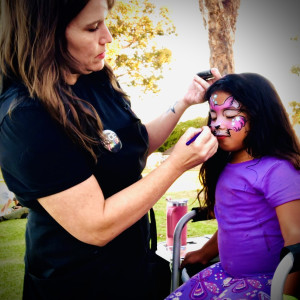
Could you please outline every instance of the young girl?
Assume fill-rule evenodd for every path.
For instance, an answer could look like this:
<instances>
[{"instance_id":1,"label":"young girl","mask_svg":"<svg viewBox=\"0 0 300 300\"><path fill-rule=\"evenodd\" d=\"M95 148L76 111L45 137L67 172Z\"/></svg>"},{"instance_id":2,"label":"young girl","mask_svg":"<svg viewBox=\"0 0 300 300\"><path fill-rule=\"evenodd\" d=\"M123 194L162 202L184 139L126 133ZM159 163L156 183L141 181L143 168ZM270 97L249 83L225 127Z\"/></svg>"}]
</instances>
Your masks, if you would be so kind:
<instances>
[{"instance_id":1,"label":"young girl","mask_svg":"<svg viewBox=\"0 0 300 300\"><path fill-rule=\"evenodd\" d=\"M211 212L213 211L218 222L218 231L208 243L201 249L188 254L182 264L201 262L205 264L210 257L209 251L214 255L219 251L220 262L201 271L171 294L167 299L269 299L272 277L280 259L280 252L283 247L300 242L300 150L299 143L289 121L288 116L273 85L263 77L257 74L244 73L227 75L210 86L206 94L210 106L209 125L213 134L217 137L219 145L217 153L201 166L200 177L203 188L205 203ZM299 296L299 274L294 273L288 277L284 294Z\"/></svg>"}]
</instances>

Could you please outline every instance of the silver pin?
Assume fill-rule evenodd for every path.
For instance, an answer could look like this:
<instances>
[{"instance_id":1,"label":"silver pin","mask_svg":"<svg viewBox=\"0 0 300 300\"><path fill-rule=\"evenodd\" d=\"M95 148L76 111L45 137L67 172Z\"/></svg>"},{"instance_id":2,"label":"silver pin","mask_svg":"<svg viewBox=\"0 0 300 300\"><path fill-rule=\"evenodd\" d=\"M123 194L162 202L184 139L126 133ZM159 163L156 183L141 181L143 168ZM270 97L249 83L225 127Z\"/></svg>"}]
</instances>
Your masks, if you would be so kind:
<instances>
[{"instance_id":1,"label":"silver pin","mask_svg":"<svg viewBox=\"0 0 300 300\"><path fill-rule=\"evenodd\" d=\"M104 130L103 133L106 137L104 143L104 147L111 152L116 153L120 151L122 147L122 143L121 141L115 132L111 130Z\"/></svg>"}]
</instances>

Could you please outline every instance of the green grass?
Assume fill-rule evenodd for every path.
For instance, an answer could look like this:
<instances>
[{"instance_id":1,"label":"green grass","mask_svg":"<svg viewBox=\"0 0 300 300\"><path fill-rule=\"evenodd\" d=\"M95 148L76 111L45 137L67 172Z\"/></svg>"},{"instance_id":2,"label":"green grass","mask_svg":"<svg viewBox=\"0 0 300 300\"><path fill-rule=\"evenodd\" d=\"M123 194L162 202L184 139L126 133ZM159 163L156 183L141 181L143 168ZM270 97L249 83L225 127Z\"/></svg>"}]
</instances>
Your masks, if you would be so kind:
<instances>
[{"instance_id":1,"label":"green grass","mask_svg":"<svg viewBox=\"0 0 300 300\"><path fill-rule=\"evenodd\" d=\"M183 198L188 199L188 212L194 207L198 207L199 205L196 199L196 195L197 195L196 191L183 191L181 192L169 192L166 194L155 204L154 209L156 218L158 242L165 241L166 239L166 197L168 196L174 199ZM189 222L187 225L187 236L192 237L201 236L207 234L213 234L217 229L217 225L216 220L206 220L208 221L194 222Z\"/></svg>"},{"instance_id":2,"label":"green grass","mask_svg":"<svg viewBox=\"0 0 300 300\"><path fill-rule=\"evenodd\" d=\"M0 270L1 268L0 277L0 300L18 300L22 298L22 291L24 271L24 262L25 240L24 236L25 232L26 219L19 219L15 220L11 220L5 221L0 223Z\"/></svg>"},{"instance_id":3,"label":"green grass","mask_svg":"<svg viewBox=\"0 0 300 300\"><path fill-rule=\"evenodd\" d=\"M19 219L0 222L0 300L20 300L22 297L22 290L24 270L24 263L23 259L25 250L25 242L24 235L25 233L26 219ZM188 209L199 206L196 200L196 191L185 191L183 192L168 192L160 199L154 207L156 217L158 240L158 242L165 241L166 237L166 197L179 198L188 198ZM193 223L191 222L188 223L188 237L199 236L207 234L213 234L217 228L216 220L211 220L209 221L205 221Z\"/></svg>"}]
</instances>

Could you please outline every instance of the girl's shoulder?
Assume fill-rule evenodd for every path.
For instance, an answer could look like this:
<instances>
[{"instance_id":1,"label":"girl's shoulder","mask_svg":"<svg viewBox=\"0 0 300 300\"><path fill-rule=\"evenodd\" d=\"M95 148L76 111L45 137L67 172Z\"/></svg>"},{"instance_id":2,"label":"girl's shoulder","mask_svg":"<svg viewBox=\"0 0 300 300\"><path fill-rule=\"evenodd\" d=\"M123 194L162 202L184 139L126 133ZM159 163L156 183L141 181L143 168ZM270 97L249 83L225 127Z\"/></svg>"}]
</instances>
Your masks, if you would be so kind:
<instances>
[{"instance_id":1,"label":"girl's shoulder","mask_svg":"<svg viewBox=\"0 0 300 300\"><path fill-rule=\"evenodd\" d=\"M291 162L285 159L277 157L271 156L264 156L262 157L251 160L237 164L230 164L228 165L239 167L243 167L243 168L260 170L261 168L265 172L269 169L286 167L290 167L294 168Z\"/></svg>"},{"instance_id":2,"label":"girl's shoulder","mask_svg":"<svg viewBox=\"0 0 300 300\"><path fill-rule=\"evenodd\" d=\"M298 199L300 199L300 171L295 168L292 163L285 159L278 158L272 157L264 157L261 161L265 166L265 170L261 174L261 179L259 183L264 193L265 198L267 199L271 206L275 207L284 203Z\"/></svg>"},{"instance_id":3,"label":"girl's shoulder","mask_svg":"<svg viewBox=\"0 0 300 300\"><path fill-rule=\"evenodd\" d=\"M294 177L300 182L300 170L297 170L291 162L285 159L280 158L271 156L265 156L263 157L244 162L235 164L227 164L225 171L229 174L233 172L239 176L248 178L252 176L256 177L256 182L262 183L266 180L272 179L272 182L274 178L280 181L283 176L290 177Z\"/></svg>"},{"instance_id":4,"label":"girl's shoulder","mask_svg":"<svg viewBox=\"0 0 300 300\"><path fill-rule=\"evenodd\" d=\"M260 164L266 168L269 169L281 169L285 168L290 169L295 169L293 170L298 171L300 170L296 170L292 163L286 159L270 156L266 156L259 159Z\"/></svg>"}]
</instances>

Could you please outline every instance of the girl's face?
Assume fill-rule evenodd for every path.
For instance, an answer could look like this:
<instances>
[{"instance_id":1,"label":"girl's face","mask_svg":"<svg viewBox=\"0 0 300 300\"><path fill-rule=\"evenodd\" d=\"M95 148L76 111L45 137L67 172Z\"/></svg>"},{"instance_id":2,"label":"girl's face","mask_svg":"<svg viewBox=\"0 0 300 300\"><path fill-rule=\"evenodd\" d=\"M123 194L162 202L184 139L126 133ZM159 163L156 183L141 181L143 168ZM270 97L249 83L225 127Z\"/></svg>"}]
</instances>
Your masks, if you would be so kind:
<instances>
[{"instance_id":1,"label":"girl's face","mask_svg":"<svg viewBox=\"0 0 300 300\"><path fill-rule=\"evenodd\" d=\"M92 72L101 70L104 66L104 61L106 48L106 44L112 42L112 37L108 29L105 24L105 20L108 10L107 4L106 0L90 0L80 13L68 24L65 34L66 36L68 51L79 64L79 70L77 70L78 74L67 74L67 82L78 79L79 74L87 74Z\"/></svg>"},{"instance_id":2,"label":"girl's face","mask_svg":"<svg viewBox=\"0 0 300 300\"><path fill-rule=\"evenodd\" d=\"M209 101L210 109L210 114L211 120L210 127L213 134L217 137L220 148L224 150L224 151L233 152L244 150L243 142L246 136L249 129L249 124L247 121L247 114L241 111L241 104L228 93L222 91L218 91L213 93Z\"/></svg>"}]
</instances>

